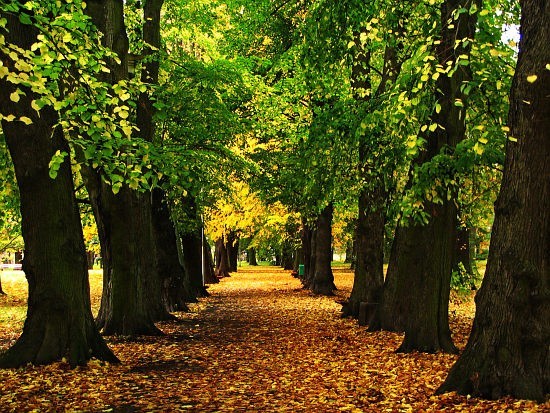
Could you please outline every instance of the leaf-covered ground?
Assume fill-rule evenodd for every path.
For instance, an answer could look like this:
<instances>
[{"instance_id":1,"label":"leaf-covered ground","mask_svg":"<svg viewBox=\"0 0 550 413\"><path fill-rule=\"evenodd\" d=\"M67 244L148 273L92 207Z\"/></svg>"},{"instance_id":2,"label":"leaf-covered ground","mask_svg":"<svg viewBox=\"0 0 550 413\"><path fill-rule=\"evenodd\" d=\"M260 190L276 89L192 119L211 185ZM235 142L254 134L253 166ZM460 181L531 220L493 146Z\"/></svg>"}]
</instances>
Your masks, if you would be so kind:
<instances>
[{"instance_id":1,"label":"leaf-covered ground","mask_svg":"<svg viewBox=\"0 0 550 413\"><path fill-rule=\"evenodd\" d=\"M433 396L434 391L445 377L456 357L443 354L398 354L394 352L402 339L401 335L383 332L369 333L353 320L339 318L340 306L337 302L349 294L353 277L349 270L335 269L337 296L330 298L313 296L300 288L300 283L286 272L272 267L247 267L209 288L211 297L191 306L191 313L177 313L179 321L159 324L166 336L134 339L108 338L108 342L123 363L113 366L93 360L87 367L70 370L66 363L38 367L30 366L16 370L0 370L0 412L46 411L125 412L174 411L219 412L300 412L422 412L426 411L511 412L549 412L550 405L510 399L495 401L484 401L452 394ZM3 286L9 297L0 297L0 349L6 349L19 334L24 316L25 281L21 273L2 273ZM469 302L451 305L451 320L456 342L463 349L471 322L473 306ZM96 272L92 277L93 302L97 308L100 278Z\"/></svg>"}]
</instances>

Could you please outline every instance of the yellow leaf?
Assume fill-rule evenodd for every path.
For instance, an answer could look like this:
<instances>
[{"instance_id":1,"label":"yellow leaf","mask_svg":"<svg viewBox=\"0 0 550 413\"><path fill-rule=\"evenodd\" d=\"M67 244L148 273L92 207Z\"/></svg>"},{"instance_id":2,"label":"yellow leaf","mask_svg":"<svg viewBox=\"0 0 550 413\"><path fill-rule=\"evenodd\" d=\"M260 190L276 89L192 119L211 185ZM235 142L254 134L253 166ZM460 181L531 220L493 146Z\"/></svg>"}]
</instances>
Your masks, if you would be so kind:
<instances>
[{"instance_id":1,"label":"yellow leaf","mask_svg":"<svg viewBox=\"0 0 550 413\"><path fill-rule=\"evenodd\" d=\"M12 100L14 102L19 102L20 98L18 91L16 91L10 94L10 100Z\"/></svg>"},{"instance_id":2,"label":"yellow leaf","mask_svg":"<svg viewBox=\"0 0 550 413\"><path fill-rule=\"evenodd\" d=\"M23 116L18 119L27 125L29 125L33 123L31 119L25 116Z\"/></svg>"},{"instance_id":3,"label":"yellow leaf","mask_svg":"<svg viewBox=\"0 0 550 413\"><path fill-rule=\"evenodd\" d=\"M531 76L527 76L527 82L532 83L533 83L537 80L538 76L536 75L529 75Z\"/></svg>"}]
</instances>

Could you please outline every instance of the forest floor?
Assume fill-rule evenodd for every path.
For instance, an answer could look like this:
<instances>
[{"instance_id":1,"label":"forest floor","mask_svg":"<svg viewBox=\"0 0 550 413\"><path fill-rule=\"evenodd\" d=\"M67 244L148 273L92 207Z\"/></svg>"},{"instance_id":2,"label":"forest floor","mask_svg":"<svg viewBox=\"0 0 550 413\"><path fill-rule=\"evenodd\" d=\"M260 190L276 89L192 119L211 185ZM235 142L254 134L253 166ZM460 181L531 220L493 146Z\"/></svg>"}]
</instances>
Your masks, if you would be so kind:
<instances>
[{"instance_id":1,"label":"forest floor","mask_svg":"<svg viewBox=\"0 0 550 413\"><path fill-rule=\"evenodd\" d=\"M511 399L488 401L452 394L434 396L434 392L444 379L457 356L442 354L395 354L403 335L384 332L369 333L354 320L340 318L340 301L349 295L353 280L352 271L341 268L334 269L338 290L335 297L321 297L310 294L287 272L274 267L243 267L236 273L209 288L210 297L190 306L190 312L177 313L178 322L158 323L166 335L161 337L107 338L109 344L121 361L120 365L111 365L94 360L87 366L72 370L63 362L47 366L28 366L20 369L0 370L0 412L51 411L116 412L120 413L141 412L350 412L549 412L550 405ZM9 347L20 333L24 319L26 281L21 272L1 273L4 290L10 295L0 297L0 351ZM456 344L462 349L466 342L473 315L472 299L451 304L451 324ZM91 276L93 307L97 309L101 287L101 276L95 271Z\"/></svg>"}]
</instances>

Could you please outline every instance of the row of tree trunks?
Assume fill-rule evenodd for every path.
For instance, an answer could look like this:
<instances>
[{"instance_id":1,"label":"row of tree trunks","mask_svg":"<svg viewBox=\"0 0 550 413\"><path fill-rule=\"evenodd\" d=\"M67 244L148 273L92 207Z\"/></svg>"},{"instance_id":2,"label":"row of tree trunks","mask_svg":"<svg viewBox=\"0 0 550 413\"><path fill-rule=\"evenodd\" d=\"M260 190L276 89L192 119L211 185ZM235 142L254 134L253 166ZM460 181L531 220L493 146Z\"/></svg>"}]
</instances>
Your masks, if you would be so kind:
<instances>
[{"instance_id":1,"label":"row of tree trunks","mask_svg":"<svg viewBox=\"0 0 550 413\"><path fill-rule=\"evenodd\" d=\"M56 151L71 153L60 127L55 126L58 121L57 113L51 107L44 107L39 114L31 109L31 100L39 98L20 84L25 93L17 104L10 99L10 94L15 91L15 86L3 78L0 82L0 104L3 110L18 117L26 116L34 122L28 126L20 122L2 122L2 128L13 163L19 189L22 221L22 233L25 244L25 257L23 261L23 268L29 284L27 315L22 334L15 344L0 357L0 367L17 367L29 363L44 364L66 357L71 366L84 364L92 357L113 362L118 361L100 335L91 313L86 256L79 212L75 197L70 163L66 159L60 167L56 179L52 180L49 175L49 164ZM7 14L1 16L7 19L7 31L3 34L6 40L27 50L36 41L37 31L28 26L21 24L17 16ZM3 63L13 71L15 63L7 56L2 56ZM56 257L54 266L51 257Z\"/></svg>"}]
</instances>

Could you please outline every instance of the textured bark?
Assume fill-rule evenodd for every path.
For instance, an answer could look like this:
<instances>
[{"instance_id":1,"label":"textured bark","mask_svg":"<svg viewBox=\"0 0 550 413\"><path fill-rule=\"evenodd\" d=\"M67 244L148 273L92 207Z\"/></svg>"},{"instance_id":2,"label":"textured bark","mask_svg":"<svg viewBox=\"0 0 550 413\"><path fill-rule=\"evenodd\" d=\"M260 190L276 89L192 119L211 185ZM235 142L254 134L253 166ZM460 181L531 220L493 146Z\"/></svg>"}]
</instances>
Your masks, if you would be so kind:
<instances>
[{"instance_id":1,"label":"textured bark","mask_svg":"<svg viewBox=\"0 0 550 413\"><path fill-rule=\"evenodd\" d=\"M225 243L222 237L215 241L215 275L220 278L229 276L229 268L228 255Z\"/></svg>"},{"instance_id":2,"label":"textured bark","mask_svg":"<svg viewBox=\"0 0 550 413\"><path fill-rule=\"evenodd\" d=\"M328 204L322 211L317 220L315 239L315 253L314 257L315 263L314 275L310 287L311 291L316 294L327 295L333 295L336 288L334 282L334 278L331 267L332 255L332 250L331 246L332 242L331 224L332 220L333 208L332 204Z\"/></svg>"},{"instance_id":3,"label":"textured bark","mask_svg":"<svg viewBox=\"0 0 550 413\"><path fill-rule=\"evenodd\" d=\"M357 222L355 241L357 248L356 264L353 287L350 296L342 309L342 315L358 318L360 303L365 302L376 306L380 301L384 282L383 265L383 256L385 225L385 215L381 206L382 202L376 193L374 199L370 199L366 191L362 191L359 200L359 216ZM371 208L377 208L374 212Z\"/></svg>"},{"instance_id":4,"label":"textured bark","mask_svg":"<svg viewBox=\"0 0 550 413\"><path fill-rule=\"evenodd\" d=\"M202 230L196 230L196 231L185 233L181 235L183 251L183 261L186 274L186 282L195 302L198 297L205 297L208 295L203 284L203 258L206 259L203 255L202 244Z\"/></svg>"},{"instance_id":5,"label":"textured bark","mask_svg":"<svg viewBox=\"0 0 550 413\"><path fill-rule=\"evenodd\" d=\"M215 268L211 250L210 246L206 238L203 235L203 255L204 253L203 267L205 282L207 284L212 284L219 283L219 280L215 273Z\"/></svg>"},{"instance_id":6,"label":"textured bark","mask_svg":"<svg viewBox=\"0 0 550 413\"><path fill-rule=\"evenodd\" d=\"M381 171L372 171L372 163L377 157L372 151L373 144L369 141L380 132L372 131L368 138L364 137L360 140L358 169L360 174L367 174L363 179L365 182L359 193L358 206L358 215L352 247L353 260L351 261L354 272L354 283L349 299L343 304L342 315L358 318L359 314L360 303L368 303L372 308L376 308L380 302L384 281L383 267L384 259L385 207L387 194L384 188L384 179L379 176L372 176L373 172L378 175ZM371 89L370 52L365 50L360 33L356 33L354 40L357 52L352 70L351 83L355 99L359 102L368 102L371 98L365 91ZM401 64L398 59L397 47L387 46L385 50L381 81L376 90L375 97L377 98L386 92L387 86L396 79L401 68ZM396 33L401 31L397 28Z\"/></svg>"},{"instance_id":7,"label":"textured bark","mask_svg":"<svg viewBox=\"0 0 550 413\"><path fill-rule=\"evenodd\" d=\"M373 328L387 328L391 330L405 329L405 338L399 350L404 352L415 351L434 352L438 351L457 352L456 348L452 342L448 320L448 304L450 292L450 283L456 237L457 211L453 195L450 200L444 197L442 204L426 202L425 211L430 217L427 225L411 223L407 226L400 225L397 230L390 259L385 287ZM468 66L460 66L451 76L440 76L437 81L437 98L442 110L432 114L431 122L442 125L427 136L427 148L415 161L416 166L428 161L444 150L451 150L465 137L465 123L466 97L459 88L472 77ZM456 42L465 38L474 39L477 17L463 12L450 28L451 14L458 8L469 8L474 3L480 8L480 0L448 0L441 4L441 41L437 48L438 63L445 67L448 62L453 62L461 55L469 56L471 46ZM465 104L461 107L454 105L458 98Z\"/></svg>"},{"instance_id":8,"label":"textured bark","mask_svg":"<svg viewBox=\"0 0 550 413\"><path fill-rule=\"evenodd\" d=\"M546 62L550 62L550 2L522 1L521 36L517 66L511 92L509 118L510 133L517 141L508 141L502 186L495 207L495 217L485 277L476 298L477 309L472 332L466 348L438 392L454 391L490 398L497 398L509 395L523 399L547 400L550 393L550 230L550 72L545 67ZM527 81L530 75L538 75L534 84Z\"/></svg>"},{"instance_id":9,"label":"textured bark","mask_svg":"<svg viewBox=\"0 0 550 413\"><path fill-rule=\"evenodd\" d=\"M237 234L233 231L229 231L225 245L227 252L229 272L237 272L238 268L239 242L239 238Z\"/></svg>"},{"instance_id":10,"label":"textured bark","mask_svg":"<svg viewBox=\"0 0 550 413\"><path fill-rule=\"evenodd\" d=\"M163 190L159 188L155 188L152 193L152 218L155 244L157 248L156 261L157 272L160 276L162 291L162 300L167 311L171 312L176 311L188 311L187 302L193 302L197 298L186 288L185 281L186 273L183 267L180 263L177 249L178 245L175 228L170 215L170 211L165 199L165 195Z\"/></svg>"},{"instance_id":11,"label":"textured bark","mask_svg":"<svg viewBox=\"0 0 550 413\"><path fill-rule=\"evenodd\" d=\"M156 266L156 248L153 239L150 194L140 194L124 186L116 196L108 185L101 182L99 199L102 205L94 207L94 211L104 215L96 216L96 220L103 228L105 236L109 238L106 242L108 265L104 265L104 286L101 307L96 321L105 334L120 334L125 335L162 333L154 326L154 321L172 318L162 303L161 285ZM105 1L89 0L87 10L94 23L103 34L103 44L117 53L122 63L111 62L111 72L103 79L112 83L128 77L128 42L124 23L123 4L122 0L111 0Z\"/></svg>"},{"instance_id":12,"label":"textured bark","mask_svg":"<svg viewBox=\"0 0 550 413\"><path fill-rule=\"evenodd\" d=\"M292 242L288 240L283 242L281 256L281 266L282 266L284 270L292 270L294 265L294 261L293 256L294 253L292 243Z\"/></svg>"},{"instance_id":13,"label":"textured bark","mask_svg":"<svg viewBox=\"0 0 550 413\"><path fill-rule=\"evenodd\" d=\"M28 363L46 364L66 357L71 366L83 365L92 357L113 362L118 361L100 335L94 323L90 307L88 275L85 249L79 212L75 197L70 162L65 160L58 171L57 178L53 181L49 176L49 163L56 151L71 153L61 128L53 126L58 122L57 113L49 107L44 107L39 114L30 108L31 100L39 98L21 85L17 85L26 92L17 104L11 101L10 94L15 91L14 85L4 80L0 80L0 105L5 113L29 117L33 123L25 126L22 122L2 122L2 128L13 163L19 189L22 221L22 233L25 245L24 271L29 284L27 315L22 334L13 346L0 356L0 367L19 367ZM29 26L20 24L17 16L5 15L9 32L3 33L7 42L13 43L27 50L36 39L37 32ZM13 62L6 56L2 56L3 64L13 70Z\"/></svg>"}]
</instances>

